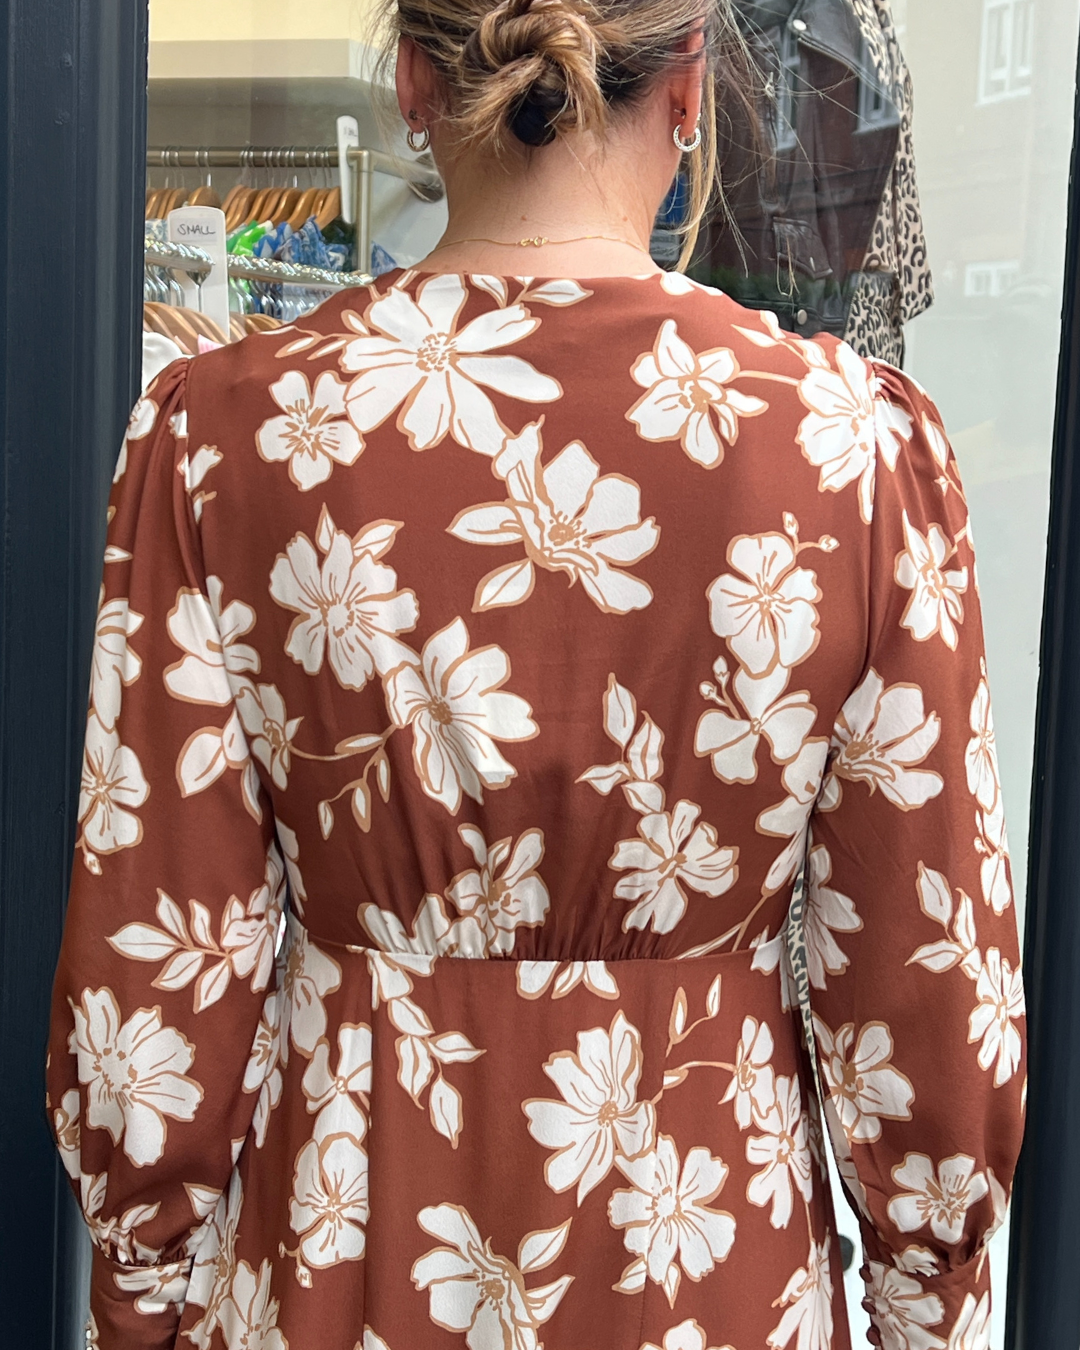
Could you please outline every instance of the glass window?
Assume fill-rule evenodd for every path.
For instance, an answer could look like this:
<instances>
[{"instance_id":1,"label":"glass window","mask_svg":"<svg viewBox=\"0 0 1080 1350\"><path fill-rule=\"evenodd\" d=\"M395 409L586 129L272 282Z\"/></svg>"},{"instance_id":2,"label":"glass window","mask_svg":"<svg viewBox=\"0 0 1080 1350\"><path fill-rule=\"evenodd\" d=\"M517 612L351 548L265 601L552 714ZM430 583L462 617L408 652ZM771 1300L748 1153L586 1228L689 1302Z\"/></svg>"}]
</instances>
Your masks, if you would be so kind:
<instances>
[{"instance_id":1,"label":"glass window","mask_svg":"<svg viewBox=\"0 0 1080 1350\"><path fill-rule=\"evenodd\" d=\"M914 85L914 152L934 295L934 304L906 327L906 366L934 397L942 411L963 475L979 557L979 584L986 628L989 670L1019 916L1022 925L1053 420L1054 416L1080 4L1077 0L893 0L893 12ZM990 1246L995 1302L990 1350L1004 1347L1008 1224ZM867 1325L861 1281L853 1269L847 1278L853 1344L859 1344Z\"/></svg>"},{"instance_id":2,"label":"glass window","mask_svg":"<svg viewBox=\"0 0 1080 1350\"><path fill-rule=\"evenodd\" d=\"M981 43L979 101L983 103L1029 94L1031 90L1035 0L984 0Z\"/></svg>"}]
</instances>

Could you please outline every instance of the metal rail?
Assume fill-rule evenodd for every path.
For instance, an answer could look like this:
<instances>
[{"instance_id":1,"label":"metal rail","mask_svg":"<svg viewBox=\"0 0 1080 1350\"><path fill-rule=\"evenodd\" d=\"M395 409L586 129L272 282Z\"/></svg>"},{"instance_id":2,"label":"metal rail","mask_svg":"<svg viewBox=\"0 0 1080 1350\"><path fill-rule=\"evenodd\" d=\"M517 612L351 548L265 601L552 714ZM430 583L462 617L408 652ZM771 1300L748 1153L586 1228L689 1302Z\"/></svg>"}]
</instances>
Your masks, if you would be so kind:
<instances>
[{"instance_id":1,"label":"metal rail","mask_svg":"<svg viewBox=\"0 0 1080 1350\"><path fill-rule=\"evenodd\" d=\"M218 168L316 169L341 167L337 146L281 147L238 146L234 147L152 147L147 153L147 168L166 169L193 168L207 170ZM378 172L401 178L419 198L426 201L440 200L444 191L440 177L429 159L407 164L381 151L362 147L348 150L348 162L353 170L353 203L357 234L357 262L370 261L372 244L372 174Z\"/></svg>"},{"instance_id":2,"label":"metal rail","mask_svg":"<svg viewBox=\"0 0 1080 1350\"><path fill-rule=\"evenodd\" d=\"M229 277L333 291L370 284L374 278L368 272L336 272L325 269L258 258L230 256L227 264ZM147 235L145 242L145 260L147 264L184 272L194 278L202 278L209 274L213 265L210 256L200 249L180 244L163 242Z\"/></svg>"}]
</instances>

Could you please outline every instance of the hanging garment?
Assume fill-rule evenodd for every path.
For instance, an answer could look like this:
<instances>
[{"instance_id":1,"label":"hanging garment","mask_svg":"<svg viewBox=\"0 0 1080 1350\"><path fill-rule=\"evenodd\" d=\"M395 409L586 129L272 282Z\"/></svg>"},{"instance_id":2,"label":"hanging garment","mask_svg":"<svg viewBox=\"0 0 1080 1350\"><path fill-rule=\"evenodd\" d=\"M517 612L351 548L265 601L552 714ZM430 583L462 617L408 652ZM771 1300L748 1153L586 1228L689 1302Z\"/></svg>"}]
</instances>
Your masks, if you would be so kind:
<instances>
[{"instance_id":1,"label":"hanging garment","mask_svg":"<svg viewBox=\"0 0 1080 1350\"><path fill-rule=\"evenodd\" d=\"M794 880L806 866L805 952L825 1121L848 1194L864 1220L869 1307L886 1350L981 1344L989 1307L986 1241L1002 1220L1021 1134L1023 997L967 510L937 411L915 384L830 339L806 342L679 275L564 281L396 272L334 299L299 324L169 368L136 409L117 472L94 661L75 877L56 989L49 1090L56 1136L95 1241L92 1334L102 1350L541 1350L846 1350L849 1343L822 1119L784 947Z\"/></svg>"},{"instance_id":2,"label":"hanging garment","mask_svg":"<svg viewBox=\"0 0 1080 1350\"><path fill-rule=\"evenodd\" d=\"M898 144L853 297L844 337L860 354L902 366L904 357L904 326L933 304L934 296L916 177L912 119L913 113L912 82L897 35L890 0L851 0L868 56L874 68L878 89L886 89L899 117Z\"/></svg>"},{"instance_id":3,"label":"hanging garment","mask_svg":"<svg viewBox=\"0 0 1080 1350\"><path fill-rule=\"evenodd\" d=\"M896 36L888 0L739 0L736 11L765 88L755 117L743 116L734 101L725 105L721 145L725 205L708 224L694 264L694 275L722 287L742 304L774 310L785 327L806 336L825 331L849 339L863 355L900 363L903 355L903 324L932 301L915 179L911 131L911 82Z\"/></svg>"}]
</instances>

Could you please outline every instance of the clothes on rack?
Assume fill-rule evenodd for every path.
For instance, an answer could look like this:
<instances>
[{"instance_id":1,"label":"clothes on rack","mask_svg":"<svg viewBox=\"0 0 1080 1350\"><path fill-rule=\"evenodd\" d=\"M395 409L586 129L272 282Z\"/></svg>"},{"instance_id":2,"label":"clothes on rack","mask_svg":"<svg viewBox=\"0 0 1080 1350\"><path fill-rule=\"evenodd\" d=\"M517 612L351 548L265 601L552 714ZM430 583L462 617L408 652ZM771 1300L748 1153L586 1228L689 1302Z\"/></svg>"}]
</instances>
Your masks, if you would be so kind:
<instances>
[{"instance_id":1,"label":"clothes on rack","mask_svg":"<svg viewBox=\"0 0 1080 1350\"><path fill-rule=\"evenodd\" d=\"M888 89L899 114L898 144L848 318L844 338L864 356L882 358L900 367L904 354L904 325L932 306L934 295L916 177L912 121L913 94L911 77L899 43L890 0L850 0L881 86Z\"/></svg>"},{"instance_id":2,"label":"clothes on rack","mask_svg":"<svg viewBox=\"0 0 1080 1350\"><path fill-rule=\"evenodd\" d=\"M903 355L903 324L933 302L916 186L911 134L911 84L887 0L736 0L736 12L762 80L752 117L732 106L721 149L725 183L724 205L706 226L691 274L721 288L746 306L774 310L784 327L807 337L824 331L846 339L864 355L900 363Z\"/></svg>"}]
</instances>

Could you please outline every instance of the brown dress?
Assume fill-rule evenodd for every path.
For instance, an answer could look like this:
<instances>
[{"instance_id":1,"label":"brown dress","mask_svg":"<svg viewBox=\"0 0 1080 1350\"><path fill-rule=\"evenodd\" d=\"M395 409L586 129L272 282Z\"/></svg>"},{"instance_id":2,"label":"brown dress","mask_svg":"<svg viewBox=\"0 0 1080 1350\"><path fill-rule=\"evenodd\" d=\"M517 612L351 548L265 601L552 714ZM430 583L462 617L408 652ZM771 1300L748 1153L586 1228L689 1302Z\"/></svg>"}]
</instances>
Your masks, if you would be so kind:
<instances>
[{"instance_id":1,"label":"brown dress","mask_svg":"<svg viewBox=\"0 0 1080 1350\"><path fill-rule=\"evenodd\" d=\"M980 1350L988 1345L987 1238L1002 1221L1022 1128L1024 1006L967 509L936 410L913 382L831 340L803 341L680 276L561 281L398 272L334 300L295 326L168 368L136 409L117 471L95 653L76 872L55 1001L50 1107L59 1144L94 1237L93 1334L103 1349L296 1350L841 1350L849 1345L824 1137L863 1221L869 1307L885 1350ZM822 1112L786 957L786 914L800 873L808 885L803 925Z\"/></svg>"}]
</instances>

